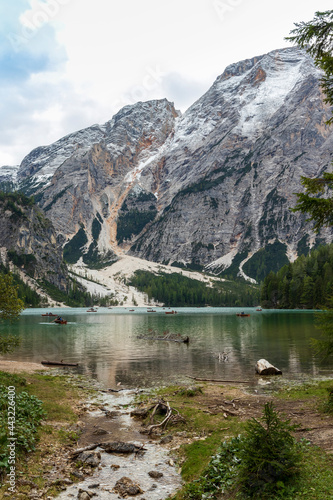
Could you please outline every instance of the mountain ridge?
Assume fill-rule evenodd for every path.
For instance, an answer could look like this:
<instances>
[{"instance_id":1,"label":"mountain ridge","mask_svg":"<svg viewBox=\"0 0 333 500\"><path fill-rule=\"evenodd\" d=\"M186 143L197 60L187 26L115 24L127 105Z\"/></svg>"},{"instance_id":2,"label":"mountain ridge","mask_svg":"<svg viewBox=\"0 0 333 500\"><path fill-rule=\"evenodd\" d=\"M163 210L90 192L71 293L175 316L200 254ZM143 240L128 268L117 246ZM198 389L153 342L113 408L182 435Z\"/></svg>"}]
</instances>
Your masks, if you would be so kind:
<instances>
[{"instance_id":1,"label":"mountain ridge","mask_svg":"<svg viewBox=\"0 0 333 500\"><path fill-rule=\"evenodd\" d=\"M306 52L298 48L285 48L229 65L203 96L182 114L166 99L126 106L104 125L96 125L69 135L50 146L35 149L23 160L17 174L18 186L28 194L33 194L56 228L59 243L66 246L80 230L85 233L84 243L78 249L83 257L88 254L97 261L109 252L116 256L125 253L158 262L197 266L217 272L229 266L238 254L244 259L275 241L284 245L289 259L294 259L305 237L309 249L318 239L303 215L290 213L289 207L295 204L295 192L300 190L300 176L317 176L327 169L331 161L333 146L333 133L326 124L331 109L324 103L320 87L320 72ZM321 241L332 242L332 231L325 228L320 235Z\"/></svg>"}]
</instances>

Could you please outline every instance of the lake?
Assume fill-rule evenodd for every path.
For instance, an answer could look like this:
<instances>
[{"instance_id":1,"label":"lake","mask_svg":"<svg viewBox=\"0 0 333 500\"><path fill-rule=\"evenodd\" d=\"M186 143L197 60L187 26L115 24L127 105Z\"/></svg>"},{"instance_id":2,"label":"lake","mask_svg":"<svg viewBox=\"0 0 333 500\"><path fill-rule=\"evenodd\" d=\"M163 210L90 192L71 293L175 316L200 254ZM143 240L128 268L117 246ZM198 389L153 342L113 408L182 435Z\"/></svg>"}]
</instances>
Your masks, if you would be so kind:
<instances>
[{"instance_id":1,"label":"lake","mask_svg":"<svg viewBox=\"0 0 333 500\"><path fill-rule=\"evenodd\" d=\"M0 333L11 333L21 338L21 346L2 359L38 362L45 360L79 363L79 368L70 369L97 379L109 387L114 387L119 383L126 387L152 386L181 382L187 376L226 380L250 380L253 384L258 384L258 377L254 373L255 362L263 357L283 371L283 379L303 379L333 375L332 363L322 364L314 355L310 345L310 338L319 338L320 332L314 327L314 311L277 311L269 310L257 311L253 308L176 308L178 314L166 315L163 308L154 308L157 313L147 313L147 308L136 308L133 312L126 308L99 308L97 313L88 313L85 308L52 309L53 313L60 314L68 321L68 325L57 325L51 322L53 318L41 317L48 309L30 309L23 312L19 321L10 325L4 322L0 326ZM189 344L137 338L151 331L161 334L167 330L190 338ZM249 312L250 317L239 317L235 314L241 311ZM228 352L228 358L225 362L217 355Z\"/></svg>"}]
</instances>

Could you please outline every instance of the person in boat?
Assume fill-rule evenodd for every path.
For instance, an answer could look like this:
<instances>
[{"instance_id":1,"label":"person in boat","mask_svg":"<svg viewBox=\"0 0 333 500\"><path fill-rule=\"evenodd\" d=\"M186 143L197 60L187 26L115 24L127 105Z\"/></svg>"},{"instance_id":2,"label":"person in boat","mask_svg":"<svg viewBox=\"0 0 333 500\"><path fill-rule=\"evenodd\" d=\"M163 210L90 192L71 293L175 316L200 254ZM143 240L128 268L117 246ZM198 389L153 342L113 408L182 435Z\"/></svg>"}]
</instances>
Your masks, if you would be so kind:
<instances>
[{"instance_id":1,"label":"person in boat","mask_svg":"<svg viewBox=\"0 0 333 500\"><path fill-rule=\"evenodd\" d=\"M58 322L59 320L60 322L64 320L63 319L61 316L57 316L57 317L54 321Z\"/></svg>"}]
</instances>

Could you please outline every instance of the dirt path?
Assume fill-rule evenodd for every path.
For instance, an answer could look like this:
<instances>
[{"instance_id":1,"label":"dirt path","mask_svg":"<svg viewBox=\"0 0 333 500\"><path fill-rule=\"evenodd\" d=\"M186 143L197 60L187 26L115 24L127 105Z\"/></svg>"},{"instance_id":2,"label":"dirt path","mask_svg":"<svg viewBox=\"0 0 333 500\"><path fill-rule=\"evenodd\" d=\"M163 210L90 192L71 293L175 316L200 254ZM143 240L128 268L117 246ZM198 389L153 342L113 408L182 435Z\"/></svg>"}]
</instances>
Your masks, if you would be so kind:
<instances>
[{"instance_id":1,"label":"dirt path","mask_svg":"<svg viewBox=\"0 0 333 500\"><path fill-rule=\"evenodd\" d=\"M0 360L0 371L12 373L33 373L37 371L44 371L49 369L49 367L46 367L38 363L28 362L16 361L4 360Z\"/></svg>"}]
</instances>

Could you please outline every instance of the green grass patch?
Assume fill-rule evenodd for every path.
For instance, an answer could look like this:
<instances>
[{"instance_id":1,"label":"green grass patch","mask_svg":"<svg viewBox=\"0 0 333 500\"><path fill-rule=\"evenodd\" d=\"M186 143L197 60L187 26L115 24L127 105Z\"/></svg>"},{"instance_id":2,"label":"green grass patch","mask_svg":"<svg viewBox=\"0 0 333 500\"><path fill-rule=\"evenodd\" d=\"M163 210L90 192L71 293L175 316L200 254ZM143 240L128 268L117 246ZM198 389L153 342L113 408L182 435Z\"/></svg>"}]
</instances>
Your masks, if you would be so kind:
<instances>
[{"instance_id":1,"label":"green grass patch","mask_svg":"<svg viewBox=\"0 0 333 500\"><path fill-rule=\"evenodd\" d=\"M75 404L92 393L89 388L83 390L78 384L82 385L82 377L56 376L45 374L25 374L15 375L0 371L0 392L6 390L10 386L14 386L16 394L16 430L19 434L16 444L16 478L25 481L32 481L41 489L47 484L42 474L52 468L48 458L51 452L56 455L66 446L74 445L78 439L77 431L71 427L79 420L75 408ZM4 486L0 490L1 499L10 485L5 479L6 467L5 461L7 457L1 456L2 473ZM32 487L16 482L17 494L28 495ZM53 487L48 491L48 495L56 495L61 489L61 485ZM0 447L6 448L5 436L1 433ZM7 419L7 413L2 403L2 413ZM6 423L0 429L6 429Z\"/></svg>"},{"instance_id":2,"label":"green grass patch","mask_svg":"<svg viewBox=\"0 0 333 500\"><path fill-rule=\"evenodd\" d=\"M27 386L27 391L31 394L35 395L43 401L43 405L48 417L48 421L64 421L70 423L76 422L76 415L72 409L72 401L78 398L78 390L66 376L38 375L34 375L28 379L32 383Z\"/></svg>"},{"instance_id":3,"label":"green grass patch","mask_svg":"<svg viewBox=\"0 0 333 500\"><path fill-rule=\"evenodd\" d=\"M332 388L333 385L332 380L327 380L325 381L319 381L315 382L303 383L299 385L288 386L280 389L274 393L274 397L285 399L298 400L303 399L308 400L322 404L324 399L328 396L328 390Z\"/></svg>"},{"instance_id":4,"label":"green grass patch","mask_svg":"<svg viewBox=\"0 0 333 500\"><path fill-rule=\"evenodd\" d=\"M232 498L242 500L250 499L271 500L325 500L333 497L333 457L305 441L297 442L290 433L294 427L289 420L280 419L272 404L267 403L262 418L249 420L239 434L219 442L217 430L204 441L198 441L183 447L185 462L182 468L182 475L187 484L173 496L171 500L194 500Z\"/></svg>"}]
</instances>

